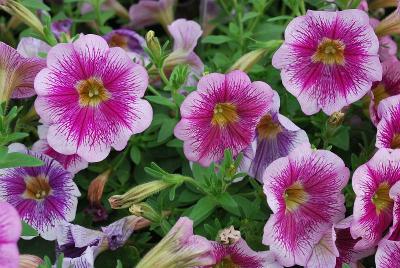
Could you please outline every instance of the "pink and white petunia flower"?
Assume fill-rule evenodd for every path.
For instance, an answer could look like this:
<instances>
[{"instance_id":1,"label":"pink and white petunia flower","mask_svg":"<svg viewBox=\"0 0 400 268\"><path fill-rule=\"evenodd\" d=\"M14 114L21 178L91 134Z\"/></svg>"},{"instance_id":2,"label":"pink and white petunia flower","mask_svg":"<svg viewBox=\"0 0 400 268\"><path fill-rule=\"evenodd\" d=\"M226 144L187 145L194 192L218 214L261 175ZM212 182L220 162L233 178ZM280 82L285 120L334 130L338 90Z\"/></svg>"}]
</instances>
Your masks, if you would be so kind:
<instances>
[{"instance_id":1,"label":"pink and white petunia flower","mask_svg":"<svg viewBox=\"0 0 400 268\"><path fill-rule=\"evenodd\" d=\"M184 152L186 157L191 161L198 162L204 166L208 166L213 162L219 162L223 157L225 149L231 149L234 156L250 145L254 137L256 125L264 114L272 107L273 91L266 83L258 81L252 83L247 75L241 71L234 71L227 74L212 73L201 78L197 86L197 90L189 94L182 104L180 110L182 118L175 128L174 133L177 138L184 141Z\"/></svg>"},{"instance_id":2,"label":"pink and white petunia flower","mask_svg":"<svg viewBox=\"0 0 400 268\"><path fill-rule=\"evenodd\" d=\"M129 10L129 14L132 24L134 28L138 29L153 25L159 23L165 27L173 21L174 17L174 8L177 1L175 0L141 0L136 4L132 5Z\"/></svg>"},{"instance_id":3,"label":"pink and white petunia flower","mask_svg":"<svg viewBox=\"0 0 400 268\"><path fill-rule=\"evenodd\" d=\"M391 148L393 149L400 148L400 95L394 95L396 96L389 97L381 101L378 107L378 117L381 118L377 126L377 131L376 142L375 146L378 148Z\"/></svg>"},{"instance_id":4,"label":"pink and white petunia flower","mask_svg":"<svg viewBox=\"0 0 400 268\"><path fill-rule=\"evenodd\" d=\"M381 80L382 74L382 68L380 64L378 54L379 44L378 39L369 23L369 16L362 10L345 10L336 12L324 11L308 11L306 15L298 17L292 20L285 30L285 42L273 56L272 63L274 67L281 70L282 82L286 89L297 98L305 114L315 114L320 110L329 115L362 98L371 88L372 82Z\"/></svg>"},{"instance_id":5,"label":"pink and white petunia flower","mask_svg":"<svg viewBox=\"0 0 400 268\"><path fill-rule=\"evenodd\" d=\"M314 248L333 224L344 218L344 197L341 191L347 183L350 175L349 170L338 156L329 151L323 150L313 150L307 144L298 147L287 156L277 159L266 168L263 179L264 183L264 192L267 197L267 202L273 213L268 220L264 228L263 243L269 246L271 251L276 254L278 262L286 266L291 266L295 264L304 266L312 255Z\"/></svg>"},{"instance_id":6,"label":"pink and white petunia flower","mask_svg":"<svg viewBox=\"0 0 400 268\"><path fill-rule=\"evenodd\" d=\"M67 155L77 154L88 162L97 162L106 158L112 147L118 150L124 149L131 135L142 132L150 125L152 118L152 109L149 103L142 99L148 84L148 76L146 70L140 65L133 62L122 48L117 47L109 48L107 43L102 37L90 34L81 37L73 43L63 44L58 44L49 51L47 58L47 67L38 74L35 80L35 89L38 96L35 103L35 107L43 122L49 125L47 140L50 146L58 152Z\"/></svg>"},{"instance_id":7,"label":"pink and white petunia flower","mask_svg":"<svg viewBox=\"0 0 400 268\"><path fill-rule=\"evenodd\" d=\"M43 41L42 40L31 37L23 37L18 44L17 49L20 55L26 58L38 58L44 61L44 65L45 63L45 59L43 59L43 56L46 55L51 48L48 44Z\"/></svg>"},{"instance_id":8,"label":"pink and white petunia flower","mask_svg":"<svg viewBox=\"0 0 400 268\"><path fill-rule=\"evenodd\" d=\"M372 122L376 125L378 124L381 118L378 114L378 106L381 101L388 97L400 94L400 62L394 56L382 62L383 74L382 80L378 82L374 82L371 91L366 99L369 105L369 111L370 117Z\"/></svg>"},{"instance_id":9,"label":"pink and white petunia flower","mask_svg":"<svg viewBox=\"0 0 400 268\"><path fill-rule=\"evenodd\" d=\"M19 252L17 242L19 240L22 228L20 218L18 213L14 207L8 203L1 201L0 204L0 212L1 210L0 219L0 266L6 268L15 268L19 267Z\"/></svg>"},{"instance_id":10,"label":"pink and white petunia flower","mask_svg":"<svg viewBox=\"0 0 400 268\"><path fill-rule=\"evenodd\" d=\"M48 143L46 137L47 137L48 127L44 125L40 125L42 126L38 126L38 130L39 140L35 142L32 146L32 151L39 152L49 156L60 163L65 169L73 174L75 174L81 170L88 168L88 162L81 158L79 155L75 154L70 155L66 155L59 153L52 148Z\"/></svg>"},{"instance_id":11,"label":"pink and white petunia flower","mask_svg":"<svg viewBox=\"0 0 400 268\"><path fill-rule=\"evenodd\" d=\"M43 60L36 58L26 58L13 48L0 41L0 102L8 100L10 97L15 98L27 98L35 95L34 84L34 80L39 71L45 67Z\"/></svg>"},{"instance_id":12,"label":"pink and white petunia flower","mask_svg":"<svg viewBox=\"0 0 400 268\"><path fill-rule=\"evenodd\" d=\"M383 148L377 151L375 155L366 163L357 168L353 175L352 183L353 189L356 195L353 212L354 219L351 226L351 233L354 238L362 238L358 248L366 248L376 246L383 234L392 223L393 215L393 201L389 195L390 188L400 179L400 151Z\"/></svg>"}]
</instances>

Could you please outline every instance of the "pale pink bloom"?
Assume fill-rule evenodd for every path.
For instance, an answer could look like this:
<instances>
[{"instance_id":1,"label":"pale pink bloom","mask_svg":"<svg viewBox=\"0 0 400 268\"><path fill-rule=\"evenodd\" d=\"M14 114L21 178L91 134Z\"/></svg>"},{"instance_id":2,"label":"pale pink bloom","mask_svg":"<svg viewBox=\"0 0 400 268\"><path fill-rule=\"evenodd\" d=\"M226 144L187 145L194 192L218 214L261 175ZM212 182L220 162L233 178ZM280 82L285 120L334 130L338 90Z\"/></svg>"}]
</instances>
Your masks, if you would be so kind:
<instances>
[{"instance_id":1,"label":"pale pink bloom","mask_svg":"<svg viewBox=\"0 0 400 268\"><path fill-rule=\"evenodd\" d=\"M134 28L141 28L153 25L159 23L164 26L168 25L173 21L174 17L174 7L177 1L175 0L141 0L136 4L132 5L129 10L129 14L132 24Z\"/></svg>"},{"instance_id":2,"label":"pale pink bloom","mask_svg":"<svg viewBox=\"0 0 400 268\"><path fill-rule=\"evenodd\" d=\"M375 146L378 148L391 148L393 149L400 148L400 95L394 95L396 96L389 97L381 101L378 107L377 115L380 120L377 126L377 131L376 142Z\"/></svg>"},{"instance_id":3,"label":"pale pink bloom","mask_svg":"<svg viewBox=\"0 0 400 268\"><path fill-rule=\"evenodd\" d=\"M19 252L17 244L22 230L21 221L18 213L14 207L8 203L2 201L0 204L0 241L0 266L4 268L19 268Z\"/></svg>"}]
</instances>

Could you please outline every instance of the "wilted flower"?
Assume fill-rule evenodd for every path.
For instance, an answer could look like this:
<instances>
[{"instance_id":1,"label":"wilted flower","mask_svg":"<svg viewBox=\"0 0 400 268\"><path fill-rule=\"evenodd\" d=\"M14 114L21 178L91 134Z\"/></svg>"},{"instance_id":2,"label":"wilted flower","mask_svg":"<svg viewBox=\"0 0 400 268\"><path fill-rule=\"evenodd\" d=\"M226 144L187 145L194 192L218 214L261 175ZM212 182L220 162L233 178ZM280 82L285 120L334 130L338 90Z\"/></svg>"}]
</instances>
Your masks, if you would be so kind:
<instances>
[{"instance_id":1,"label":"wilted flower","mask_svg":"<svg viewBox=\"0 0 400 268\"><path fill-rule=\"evenodd\" d=\"M31 37L23 37L18 44L17 49L18 53L22 56L26 58L38 58L44 61L44 65L43 68L45 65L45 60L42 56L46 55L51 48L48 44L43 41L42 40Z\"/></svg>"},{"instance_id":2,"label":"wilted flower","mask_svg":"<svg viewBox=\"0 0 400 268\"><path fill-rule=\"evenodd\" d=\"M383 72L383 76L381 81L373 83L371 91L365 98L365 104L369 106L369 114L372 122L376 125L378 124L381 118L378 114L378 106L380 102L388 97L400 94L400 62L395 58L390 58L382 63Z\"/></svg>"},{"instance_id":3,"label":"wilted flower","mask_svg":"<svg viewBox=\"0 0 400 268\"><path fill-rule=\"evenodd\" d=\"M24 254L19 256L19 268L35 268L39 267L39 265L43 263L43 261L40 257L33 255Z\"/></svg>"},{"instance_id":4,"label":"wilted flower","mask_svg":"<svg viewBox=\"0 0 400 268\"><path fill-rule=\"evenodd\" d=\"M155 268L153 267L164 268L197 267L212 265L214 259L210 253L212 249L211 244L207 239L193 234L193 223L188 217L181 217L164 238L143 257L141 261L137 264L136 268Z\"/></svg>"},{"instance_id":5,"label":"wilted flower","mask_svg":"<svg viewBox=\"0 0 400 268\"><path fill-rule=\"evenodd\" d=\"M53 33L57 38L61 38L62 34L64 33L69 36L70 35L70 31L73 21L70 19L62 19L64 20L59 20L52 22L51 26L51 30Z\"/></svg>"},{"instance_id":6,"label":"wilted flower","mask_svg":"<svg viewBox=\"0 0 400 268\"><path fill-rule=\"evenodd\" d=\"M76 209L80 193L77 187L73 181L73 176L68 172L56 161L45 155L27 150L23 144L14 144L9 146L9 151L24 153L35 157L44 162L44 166L34 167L23 167L0 169L0 196L16 208L22 219L38 231L41 236L47 240L51 240L55 239L55 228L57 224L64 222L72 221L75 217Z\"/></svg>"},{"instance_id":7,"label":"wilted flower","mask_svg":"<svg viewBox=\"0 0 400 268\"><path fill-rule=\"evenodd\" d=\"M391 224L393 216L393 200L389 197L389 192L391 188L396 182L400 180L400 151L388 149L380 149L368 162L357 168L353 175L352 181L353 189L356 195L353 212L354 219L351 226L351 233L354 238L362 237L362 243L358 248L366 248L376 246L385 231Z\"/></svg>"},{"instance_id":8,"label":"wilted flower","mask_svg":"<svg viewBox=\"0 0 400 268\"><path fill-rule=\"evenodd\" d=\"M313 249L331 226L345 216L344 197L341 191L347 184L350 173L341 159L330 151L320 150L312 150L307 143L306 145L298 147L287 156L277 159L266 168L263 179L264 183L264 191L267 197L268 204L274 214L271 215L264 228L263 243L269 246L271 251L276 254L278 262L288 267L296 264L305 266L312 253Z\"/></svg>"},{"instance_id":9,"label":"wilted flower","mask_svg":"<svg viewBox=\"0 0 400 268\"><path fill-rule=\"evenodd\" d=\"M129 10L129 14L133 27L137 28L141 28L153 25L159 23L164 27L168 25L173 21L174 17L174 7L176 3L176 0L140 0L139 3L132 5Z\"/></svg>"},{"instance_id":10,"label":"wilted flower","mask_svg":"<svg viewBox=\"0 0 400 268\"><path fill-rule=\"evenodd\" d=\"M389 97L381 101L378 107L378 111L377 115L380 120L377 126L377 131L376 142L375 146L378 148L391 148L393 149L400 148L400 95L394 95L396 96Z\"/></svg>"},{"instance_id":11,"label":"wilted flower","mask_svg":"<svg viewBox=\"0 0 400 268\"><path fill-rule=\"evenodd\" d=\"M114 30L110 32L103 36L103 37L107 42L110 47L120 47L124 49L132 60L133 58L134 62L142 65L146 65L149 61L148 57L144 50L145 45L146 47L146 42L143 37L131 30L125 29L117 29L119 30Z\"/></svg>"},{"instance_id":12,"label":"wilted flower","mask_svg":"<svg viewBox=\"0 0 400 268\"><path fill-rule=\"evenodd\" d=\"M103 193L105 184L106 184L111 174L112 170L113 169L107 169L107 170L98 175L95 179L92 180L89 186L88 191L88 199L91 204L99 204L101 200Z\"/></svg>"},{"instance_id":13,"label":"wilted flower","mask_svg":"<svg viewBox=\"0 0 400 268\"><path fill-rule=\"evenodd\" d=\"M47 67L38 74L35 80L35 89L38 95L35 104L36 111L45 123L49 125L47 140L51 147L58 152L66 155L77 154L87 161L92 162L100 161L106 158L112 147L118 150L124 149L131 135L144 131L150 124L152 117L152 109L149 103L142 99L148 84L148 76L145 69L131 60L123 49L115 47L110 49L103 37L89 34L81 37L73 43L63 44L58 44L49 51L47 59Z\"/></svg>"},{"instance_id":14,"label":"wilted flower","mask_svg":"<svg viewBox=\"0 0 400 268\"><path fill-rule=\"evenodd\" d=\"M35 142L32 146L32 151L42 153L49 156L53 159L60 163L63 167L65 169L73 174L75 174L84 169L88 168L88 162L81 158L79 155L75 154L70 155L66 155L59 153L52 148L48 143L46 137L47 137L48 127L44 125L39 125L38 130L39 140Z\"/></svg>"},{"instance_id":15,"label":"wilted flower","mask_svg":"<svg viewBox=\"0 0 400 268\"><path fill-rule=\"evenodd\" d=\"M18 213L13 206L6 202L0 202L0 212L1 210L0 219L0 266L7 268L15 268L19 267L19 253L17 243L19 239L21 232L22 228L20 219Z\"/></svg>"},{"instance_id":16,"label":"wilted flower","mask_svg":"<svg viewBox=\"0 0 400 268\"><path fill-rule=\"evenodd\" d=\"M45 63L43 61L36 58L25 58L18 53L15 49L0 41L0 102L8 101L10 97L15 98L25 98L35 96L34 85L34 79L38 72L45 67Z\"/></svg>"},{"instance_id":17,"label":"wilted flower","mask_svg":"<svg viewBox=\"0 0 400 268\"><path fill-rule=\"evenodd\" d=\"M105 227L102 227L100 231L88 229L75 224L66 223L59 225L57 229L57 253L64 253L63 267L71 267L94 268L94 260L100 253L108 249L115 250L124 245L136 228L136 225L141 221L141 217L129 216L121 219Z\"/></svg>"},{"instance_id":18,"label":"wilted flower","mask_svg":"<svg viewBox=\"0 0 400 268\"><path fill-rule=\"evenodd\" d=\"M275 54L272 61L274 67L281 70L282 83L289 92L296 96L304 113L309 114L317 113L321 109L329 115L358 100L370 90L372 82L381 80L382 70L378 56L379 42L369 23L369 16L361 10L345 10L340 12L317 11L308 11L307 15L295 18L288 26L285 32L285 41Z\"/></svg>"},{"instance_id":19,"label":"wilted flower","mask_svg":"<svg viewBox=\"0 0 400 268\"><path fill-rule=\"evenodd\" d=\"M262 116L268 112L272 106L273 92L269 85L261 81L251 82L249 78L244 72L238 71L234 71L227 74L212 73L201 78L197 86L197 90L189 94L182 104L180 109L182 118L180 122L176 125L174 132L177 138L184 141L184 152L186 157L191 161L198 162L203 166L207 166L214 162L220 161L223 157L225 149L231 149L234 156L250 145L255 134L256 126Z\"/></svg>"}]
</instances>

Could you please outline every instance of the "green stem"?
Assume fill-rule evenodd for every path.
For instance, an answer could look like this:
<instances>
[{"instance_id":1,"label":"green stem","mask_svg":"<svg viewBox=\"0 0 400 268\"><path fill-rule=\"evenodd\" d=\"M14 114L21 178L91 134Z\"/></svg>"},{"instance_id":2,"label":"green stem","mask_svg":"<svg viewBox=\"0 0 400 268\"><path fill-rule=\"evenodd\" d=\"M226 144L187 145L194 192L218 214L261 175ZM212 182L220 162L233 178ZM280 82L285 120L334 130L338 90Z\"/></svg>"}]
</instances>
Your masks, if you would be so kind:
<instances>
[{"instance_id":1,"label":"green stem","mask_svg":"<svg viewBox=\"0 0 400 268\"><path fill-rule=\"evenodd\" d=\"M159 67L159 74L164 84L167 85L169 84L169 80L167 78L165 74L164 69L162 66L160 69Z\"/></svg>"},{"instance_id":2,"label":"green stem","mask_svg":"<svg viewBox=\"0 0 400 268\"><path fill-rule=\"evenodd\" d=\"M161 95L154 87L149 84L148 86L148 90L154 94L154 95L161 96Z\"/></svg>"}]
</instances>

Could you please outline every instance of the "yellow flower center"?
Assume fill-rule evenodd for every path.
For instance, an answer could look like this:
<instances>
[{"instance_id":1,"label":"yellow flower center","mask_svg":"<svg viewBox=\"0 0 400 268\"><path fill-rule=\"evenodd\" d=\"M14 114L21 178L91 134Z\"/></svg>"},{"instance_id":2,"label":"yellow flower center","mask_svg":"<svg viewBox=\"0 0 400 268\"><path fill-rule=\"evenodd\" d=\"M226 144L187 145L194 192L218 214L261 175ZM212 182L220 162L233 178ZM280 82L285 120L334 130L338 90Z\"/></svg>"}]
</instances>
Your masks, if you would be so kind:
<instances>
[{"instance_id":1,"label":"yellow flower center","mask_svg":"<svg viewBox=\"0 0 400 268\"><path fill-rule=\"evenodd\" d=\"M387 182L383 182L379 184L378 188L372 198L372 202L375 205L377 214L381 213L384 210L386 210L391 208L393 204L393 200L391 199L389 195L390 186Z\"/></svg>"},{"instance_id":2,"label":"yellow flower center","mask_svg":"<svg viewBox=\"0 0 400 268\"><path fill-rule=\"evenodd\" d=\"M295 211L299 206L306 203L308 199L308 194L305 190L303 186L300 182L296 181L296 182L286 189L284 193L284 198L286 206L286 211L291 212Z\"/></svg>"},{"instance_id":3,"label":"yellow flower center","mask_svg":"<svg viewBox=\"0 0 400 268\"><path fill-rule=\"evenodd\" d=\"M237 122L239 118L236 110L236 106L234 104L230 103L219 103L215 105L213 113L212 121L211 121L213 125L216 125L220 127L225 127L229 124Z\"/></svg>"},{"instance_id":4,"label":"yellow flower center","mask_svg":"<svg viewBox=\"0 0 400 268\"><path fill-rule=\"evenodd\" d=\"M262 139L268 139L275 138L278 134L282 132L282 128L280 124L274 122L271 115L267 114L268 115L263 116L257 126L257 130L259 138Z\"/></svg>"},{"instance_id":5,"label":"yellow flower center","mask_svg":"<svg viewBox=\"0 0 400 268\"><path fill-rule=\"evenodd\" d=\"M109 92L104 86L102 82L99 78L93 77L87 78L89 79L79 81L76 86L76 90L78 91L79 95L79 104L84 107L89 106L96 106L110 98L110 94Z\"/></svg>"},{"instance_id":6,"label":"yellow flower center","mask_svg":"<svg viewBox=\"0 0 400 268\"><path fill-rule=\"evenodd\" d=\"M331 39L325 37L325 38L322 39L317 48L317 51L313 54L312 59L313 62L322 62L323 64L330 65L336 64L339 65L344 65L345 62L344 53L345 46L343 42L339 40L335 40Z\"/></svg>"},{"instance_id":7,"label":"yellow flower center","mask_svg":"<svg viewBox=\"0 0 400 268\"><path fill-rule=\"evenodd\" d=\"M31 177L29 176L25 178L26 191L22 194L25 198L39 200L43 199L49 195L51 191L51 188L48 179L45 175L40 175L36 177Z\"/></svg>"},{"instance_id":8,"label":"yellow flower center","mask_svg":"<svg viewBox=\"0 0 400 268\"><path fill-rule=\"evenodd\" d=\"M231 256L227 256L214 266L212 267L217 268L240 268L240 266L234 263L233 260L229 257Z\"/></svg>"}]
</instances>

